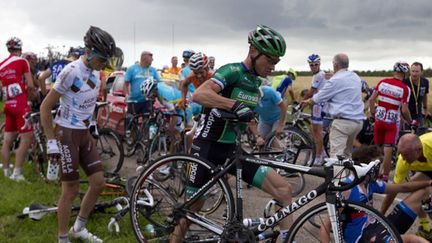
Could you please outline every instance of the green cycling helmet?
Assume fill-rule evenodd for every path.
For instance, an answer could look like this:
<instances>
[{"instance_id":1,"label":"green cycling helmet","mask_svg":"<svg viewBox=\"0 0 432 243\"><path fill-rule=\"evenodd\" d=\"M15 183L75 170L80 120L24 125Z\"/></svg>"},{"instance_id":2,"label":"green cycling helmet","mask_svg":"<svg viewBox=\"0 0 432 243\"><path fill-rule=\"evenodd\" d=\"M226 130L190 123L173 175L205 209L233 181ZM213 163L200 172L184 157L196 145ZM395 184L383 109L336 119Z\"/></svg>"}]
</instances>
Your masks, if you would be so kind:
<instances>
[{"instance_id":1,"label":"green cycling helmet","mask_svg":"<svg viewBox=\"0 0 432 243\"><path fill-rule=\"evenodd\" d=\"M255 30L250 32L248 38L248 42L253 46L259 51L264 54L281 57L284 56L286 49L286 44L284 38L277 32L271 28L264 25L258 25Z\"/></svg>"}]
</instances>

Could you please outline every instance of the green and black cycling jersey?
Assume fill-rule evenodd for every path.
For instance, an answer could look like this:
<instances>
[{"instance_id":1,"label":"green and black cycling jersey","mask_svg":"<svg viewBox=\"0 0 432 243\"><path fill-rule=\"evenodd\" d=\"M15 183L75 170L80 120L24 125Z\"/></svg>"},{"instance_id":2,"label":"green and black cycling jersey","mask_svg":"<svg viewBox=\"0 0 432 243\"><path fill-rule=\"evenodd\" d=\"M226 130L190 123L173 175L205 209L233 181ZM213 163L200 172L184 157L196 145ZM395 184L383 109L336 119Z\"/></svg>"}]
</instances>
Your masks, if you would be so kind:
<instances>
[{"instance_id":1,"label":"green and black cycling jersey","mask_svg":"<svg viewBox=\"0 0 432 243\"><path fill-rule=\"evenodd\" d=\"M259 96L259 87L262 81L259 77L255 75L242 63L233 63L231 64L227 64L218 69L211 79L214 82L221 87L220 95L232 99L240 101L253 110L257 104ZM233 127L233 124L222 119L214 116L210 112L211 108L205 108L196 133L194 139L213 141L224 143L235 143L235 135Z\"/></svg>"}]
</instances>

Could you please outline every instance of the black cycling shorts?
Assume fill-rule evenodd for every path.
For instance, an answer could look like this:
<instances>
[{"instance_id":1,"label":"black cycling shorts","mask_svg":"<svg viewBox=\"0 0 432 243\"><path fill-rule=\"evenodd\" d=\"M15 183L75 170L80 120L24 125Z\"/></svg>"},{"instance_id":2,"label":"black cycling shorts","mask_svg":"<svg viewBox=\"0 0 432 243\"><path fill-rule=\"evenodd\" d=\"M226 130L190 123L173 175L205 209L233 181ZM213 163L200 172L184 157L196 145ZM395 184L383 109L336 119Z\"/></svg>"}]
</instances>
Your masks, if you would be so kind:
<instances>
[{"instance_id":1,"label":"black cycling shorts","mask_svg":"<svg viewBox=\"0 0 432 243\"><path fill-rule=\"evenodd\" d=\"M227 159L231 158L234 154L236 146L235 144L230 144L207 141L194 139L192 146L191 153L207 160L214 164L215 166L224 164ZM258 165L253 163L247 162L243 162L242 178L245 182L260 188L264 179L264 178L268 171L268 167ZM192 188L197 189L201 188L211 177L210 171L206 169L199 165L191 165L193 173L190 173L189 177L188 186ZM233 175L237 174L235 166L228 172Z\"/></svg>"}]
</instances>

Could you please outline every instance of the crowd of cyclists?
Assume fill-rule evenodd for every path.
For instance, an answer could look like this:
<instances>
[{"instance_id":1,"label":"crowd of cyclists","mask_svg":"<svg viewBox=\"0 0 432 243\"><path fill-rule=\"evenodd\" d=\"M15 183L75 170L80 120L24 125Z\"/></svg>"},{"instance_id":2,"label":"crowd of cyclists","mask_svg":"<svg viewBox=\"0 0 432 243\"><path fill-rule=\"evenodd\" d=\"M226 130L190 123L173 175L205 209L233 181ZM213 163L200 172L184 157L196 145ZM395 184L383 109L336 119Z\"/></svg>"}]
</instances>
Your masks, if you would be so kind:
<instances>
[{"instance_id":1,"label":"crowd of cyclists","mask_svg":"<svg viewBox=\"0 0 432 243\"><path fill-rule=\"evenodd\" d=\"M292 106L310 110L311 116L310 134L313 139L316 155L311 164L317 167L324 165L326 156L323 135L325 129L330 125L330 157L347 156L364 164L382 156L383 164L379 179L362 183L342 196L358 202L371 203L373 193L387 194L381 207L381 213L385 214L398 192L410 192L408 196L393 209L388 218L396 227L406 242L423 242L432 241L432 233L427 213L422 208L422 202L430 198L430 188L432 184L432 133L419 136L414 132L399 137L400 129L416 129L425 124L425 119L429 116L427 95L429 91L429 81L422 75L423 65L417 61L410 65L403 61L396 61L393 67L393 77L383 79L372 89L354 73L347 70L349 61L345 53L337 54L333 59L334 73L321 70L321 57L317 54L309 55L306 60L313 75L309 89L296 98L293 87L298 74L290 68L286 75L269 83L269 77L286 51L286 44L282 35L270 27L259 25L248 34L248 53L243 61L224 65L215 69L215 58L198 51L186 50L182 53L183 63L179 67L177 56L172 57L171 66L158 70L152 66L153 54L149 51L143 51L138 62L126 69L124 91L127 104L126 125L133 115L150 112L156 102L165 107L166 112L180 115L171 117L167 130L172 141L179 140L182 129L195 129L188 133L187 144L188 152L205 159L216 165L222 165L236 150L236 138L233 124L212 112L213 107L231 112L241 121L246 123L259 145L263 145L270 134L275 133L279 137L283 136L289 99ZM5 118L4 137L1 155L4 176L16 181L24 181L23 166L32 138L31 128L24 126L24 116L32 110L41 110L41 121L47 140L47 153L51 161L60 164L60 176L62 191L58 204L58 242L69 242L69 237L95 242L102 242L101 238L89 232L85 226L88 218L104 186L103 168L89 128L94 125L93 114L97 101L103 99L104 82L107 75L103 70L116 52L115 40L109 33L97 27L91 26L84 36L84 47L71 48L66 58L42 64L33 52L23 52L23 43L18 37L12 37L5 43L10 56L0 62L0 76ZM241 178L247 183L263 190L283 205L289 205L293 200L289 183L272 168L246 162L243 166ZM82 201L79 213L72 227L68 227L72 203L79 191L79 166L83 169L89 181L89 187ZM198 166L187 182L186 194L191 197L206 183L209 177L206 170ZM373 232L373 223L364 221L351 229L354 233L346 233L345 242L360 242ZM182 242L190 223L183 217L172 232L171 242ZM292 215L280 222L280 241L287 239L293 220ZM362 109L360 118L333 112L335 108L341 110L348 106L352 109ZM15 151L15 163L12 174L10 170L12 144L19 134L20 140L19 146ZM418 216L420 225L416 235L404 235ZM349 99L341 100L338 95L347 91L351 97L362 102L358 107ZM392 159L395 152L400 154L397 159L393 179L391 173ZM323 242L329 241L323 226L319 236ZM350 90L337 88L341 81L347 82ZM406 179L409 170L417 172L406 183ZM371 134L371 123L374 135L364 140L365 133ZM174 75L175 82L163 81ZM340 151L340 140L347 147ZM52 109L57 110L54 120L51 114ZM274 147L281 147L284 143L274 143ZM195 127L193 117L198 121ZM352 140L342 140L344 136Z\"/></svg>"}]
</instances>

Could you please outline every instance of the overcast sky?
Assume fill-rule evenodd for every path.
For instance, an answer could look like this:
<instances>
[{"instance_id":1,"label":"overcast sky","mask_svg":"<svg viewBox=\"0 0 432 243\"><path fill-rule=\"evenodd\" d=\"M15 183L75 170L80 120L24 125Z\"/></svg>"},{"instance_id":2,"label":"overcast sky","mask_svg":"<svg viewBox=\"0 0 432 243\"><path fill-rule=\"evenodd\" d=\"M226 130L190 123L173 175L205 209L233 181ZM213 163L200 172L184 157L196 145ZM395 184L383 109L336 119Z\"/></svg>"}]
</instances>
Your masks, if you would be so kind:
<instances>
[{"instance_id":1,"label":"overcast sky","mask_svg":"<svg viewBox=\"0 0 432 243\"><path fill-rule=\"evenodd\" d=\"M17 36L23 40L23 50L40 54L48 44L56 46L61 50L74 46L83 45L82 37L91 24L110 32L124 53L126 66L133 64L139 57L141 51L148 50L154 53L153 66L159 68L169 63L172 55L180 56L183 49L194 49L216 57L216 66L244 60L248 51L247 34L258 24L265 24L279 31L285 38L287 45L286 54L275 68L279 70L286 70L291 67L297 70L308 70L306 59L312 52L321 55L323 69L331 69L331 59L336 53L343 52L347 53L350 59L350 69L361 70L374 70L391 69L394 62L400 60L424 62L425 67L432 67L432 3L428 0L284 0L127 0L120 1L108 0L75 0L71 1L51 0L16 0L2 2L0 18L0 42L5 43L10 36ZM8 54L3 43L0 47L0 58L5 58Z\"/></svg>"}]
</instances>

